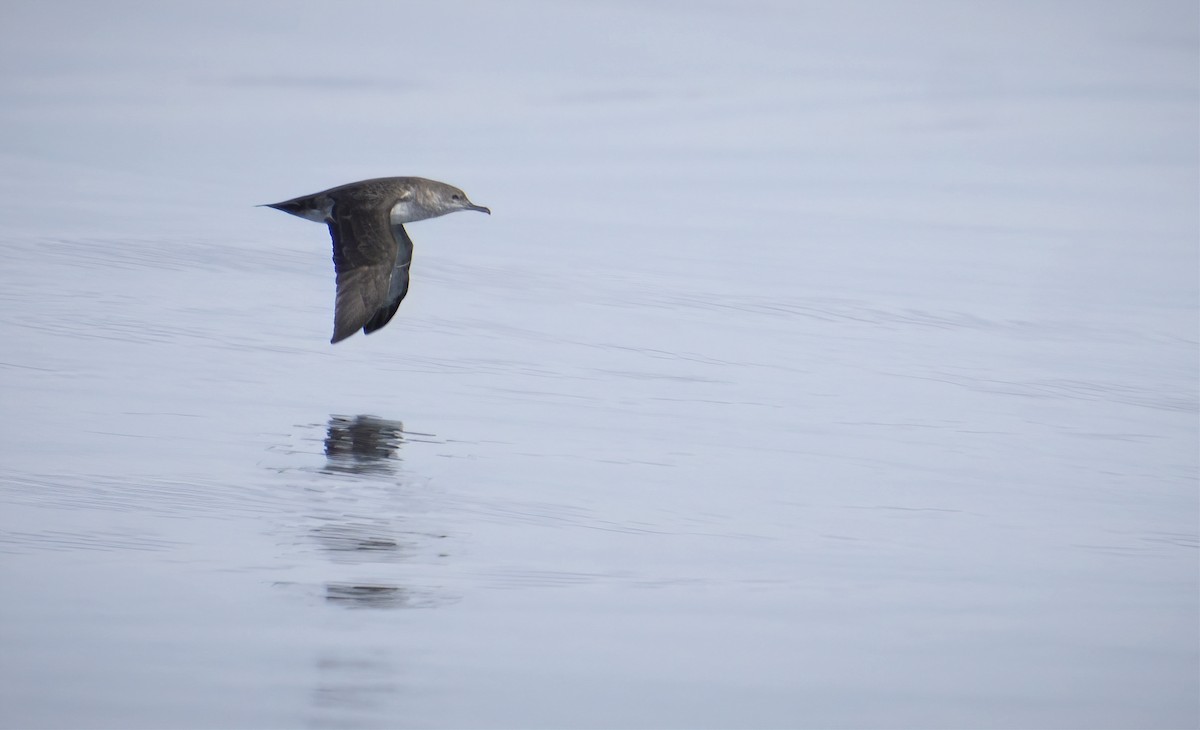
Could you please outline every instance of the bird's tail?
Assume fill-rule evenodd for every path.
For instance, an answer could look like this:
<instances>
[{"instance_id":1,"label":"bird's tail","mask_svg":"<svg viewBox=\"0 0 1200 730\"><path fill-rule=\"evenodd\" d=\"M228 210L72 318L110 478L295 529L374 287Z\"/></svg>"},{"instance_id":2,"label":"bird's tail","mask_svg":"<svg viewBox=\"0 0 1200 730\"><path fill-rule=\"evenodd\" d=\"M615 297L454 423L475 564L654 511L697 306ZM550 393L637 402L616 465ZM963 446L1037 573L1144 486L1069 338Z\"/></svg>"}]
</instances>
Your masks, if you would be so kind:
<instances>
[{"instance_id":1,"label":"bird's tail","mask_svg":"<svg viewBox=\"0 0 1200 730\"><path fill-rule=\"evenodd\" d=\"M319 196L307 196L271 204L264 204L258 207L268 207L316 222L322 222L328 217L331 211L331 206L328 201Z\"/></svg>"}]
</instances>

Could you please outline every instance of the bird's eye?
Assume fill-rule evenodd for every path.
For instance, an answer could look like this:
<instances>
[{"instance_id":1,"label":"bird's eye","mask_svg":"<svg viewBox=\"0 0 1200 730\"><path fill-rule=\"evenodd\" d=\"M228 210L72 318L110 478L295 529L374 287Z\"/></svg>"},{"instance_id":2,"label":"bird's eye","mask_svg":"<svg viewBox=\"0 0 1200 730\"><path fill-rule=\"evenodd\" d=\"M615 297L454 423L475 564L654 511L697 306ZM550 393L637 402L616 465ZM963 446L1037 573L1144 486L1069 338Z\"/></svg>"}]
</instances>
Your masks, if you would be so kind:
<instances>
[{"instance_id":1,"label":"bird's eye","mask_svg":"<svg viewBox=\"0 0 1200 730\"><path fill-rule=\"evenodd\" d=\"M452 194L452 199L456 201L460 199L460 196L456 194L454 194L453 196Z\"/></svg>"}]
</instances>

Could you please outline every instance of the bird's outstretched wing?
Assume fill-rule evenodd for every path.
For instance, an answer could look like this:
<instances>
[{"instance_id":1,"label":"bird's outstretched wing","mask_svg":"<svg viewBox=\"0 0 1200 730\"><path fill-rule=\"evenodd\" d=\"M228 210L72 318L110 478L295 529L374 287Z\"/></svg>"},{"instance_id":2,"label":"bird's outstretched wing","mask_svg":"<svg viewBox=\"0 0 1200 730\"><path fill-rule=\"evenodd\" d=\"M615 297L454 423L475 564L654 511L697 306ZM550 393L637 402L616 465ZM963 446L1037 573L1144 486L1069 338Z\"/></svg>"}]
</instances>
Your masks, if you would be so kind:
<instances>
[{"instance_id":1,"label":"bird's outstretched wing","mask_svg":"<svg viewBox=\"0 0 1200 730\"><path fill-rule=\"evenodd\" d=\"M400 249L407 247L404 257L403 290L398 298L394 297L393 274L398 265L397 244L389 219L390 207L374 199L359 200L349 197L334 200L332 213L327 220L333 243L333 257L336 273L337 288L332 343L337 343L361 329L372 331L383 326L396 310L407 286L407 266L411 258L411 242L405 233ZM381 313L385 315L379 323L368 329Z\"/></svg>"},{"instance_id":2,"label":"bird's outstretched wing","mask_svg":"<svg viewBox=\"0 0 1200 730\"><path fill-rule=\"evenodd\" d=\"M387 294L387 303L376 311L374 315L363 327L364 333L369 334L385 326L395 314L408 290L413 244L402 224L391 224L391 232L396 244L397 251Z\"/></svg>"}]
</instances>

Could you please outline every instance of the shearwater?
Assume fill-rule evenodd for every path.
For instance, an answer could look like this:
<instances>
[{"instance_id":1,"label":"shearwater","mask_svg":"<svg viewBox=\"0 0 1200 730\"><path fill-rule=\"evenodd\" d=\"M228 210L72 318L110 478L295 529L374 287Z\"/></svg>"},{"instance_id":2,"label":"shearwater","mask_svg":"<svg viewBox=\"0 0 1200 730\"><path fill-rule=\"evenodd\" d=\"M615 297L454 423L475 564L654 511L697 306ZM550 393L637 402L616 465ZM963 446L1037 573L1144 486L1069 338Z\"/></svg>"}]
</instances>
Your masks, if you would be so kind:
<instances>
[{"instance_id":1,"label":"shearwater","mask_svg":"<svg viewBox=\"0 0 1200 730\"><path fill-rule=\"evenodd\" d=\"M473 204L461 190L448 184L417 177L388 177L355 182L266 206L315 222L328 224L333 244L333 257L336 275L336 297L332 343L340 342L360 330L369 334L385 326L395 314L408 290L413 244L403 225L463 210L472 210L491 214L488 208Z\"/></svg>"}]
</instances>

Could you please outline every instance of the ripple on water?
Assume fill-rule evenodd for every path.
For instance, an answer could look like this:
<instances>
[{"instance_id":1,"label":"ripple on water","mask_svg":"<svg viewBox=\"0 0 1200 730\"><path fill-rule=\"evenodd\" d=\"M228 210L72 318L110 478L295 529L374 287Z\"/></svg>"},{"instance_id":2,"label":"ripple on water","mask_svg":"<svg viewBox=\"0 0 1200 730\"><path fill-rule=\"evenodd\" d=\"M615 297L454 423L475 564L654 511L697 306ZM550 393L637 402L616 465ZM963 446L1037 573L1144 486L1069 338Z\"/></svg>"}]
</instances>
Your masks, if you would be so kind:
<instances>
[{"instance_id":1,"label":"ripple on water","mask_svg":"<svg viewBox=\"0 0 1200 730\"><path fill-rule=\"evenodd\" d=\"M71 530L7 530L0 533L0 553L22 553L46 551L75 551L98 552L133 551L158 551L174 549L184 543L166 538L151 531L124 527L120 530L91 529L81 528Z\"/></svg>"}]
</instances>

